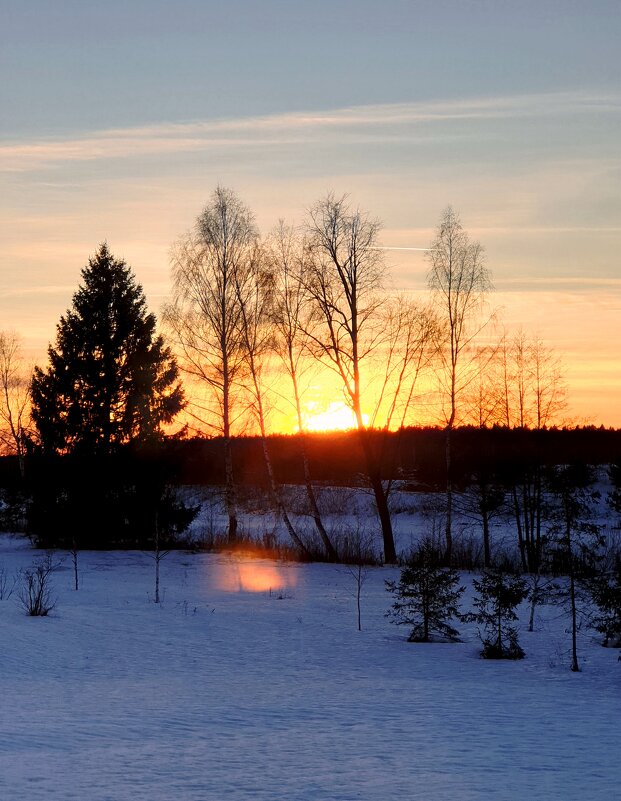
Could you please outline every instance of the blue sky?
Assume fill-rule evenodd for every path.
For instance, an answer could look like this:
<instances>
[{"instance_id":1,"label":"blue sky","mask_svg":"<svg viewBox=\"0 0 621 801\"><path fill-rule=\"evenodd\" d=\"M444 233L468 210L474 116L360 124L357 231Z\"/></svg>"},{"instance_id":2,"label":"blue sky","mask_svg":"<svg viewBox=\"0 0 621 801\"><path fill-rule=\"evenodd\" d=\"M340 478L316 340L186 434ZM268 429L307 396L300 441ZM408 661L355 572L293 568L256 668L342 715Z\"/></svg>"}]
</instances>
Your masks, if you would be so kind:
<instances>
[{"instance_id":1,"label":"blue sky","mask_svg":"<svg viewBox=\"0 0 621 801\"><path fill-rule=\"evenodd\" d=\"M47 134L177 120L196 120L336 108L356 105L583 89L618 90L620 10L619 2L532 1L489 0L485 2L433 0L416 1L320 0L310 4L285 0L180 1L140 0L97 2L90 0L31 0L20 2L2 1L2 71L10 78L2 82L2 106L9 109L3 135Z\"/></svg>"},{"instance_id":2,"label":"blue sky","mask_svg":"<svg viewBox=\"0 0 621 801\"><path fill-rule=\"evenodd\" d=\"M3 328L17 328L33 353L42 352L79 281L79 270L103 239L133 266L156 311L169 289L168 251L175 238L189 226L217 183L233 187L253 209L264 232L282 217L301 220L309 205L328 190L347 193L384 222L383 243L396 247L426 247L444 206L456 206L467 229L484 243L497 288L495 298L509 326L524 324L566 355L578 416L621 424L614 400L621 389L616 341L621 327L621 151L621 3L617 2L348 2L146 2L0 1L0 312ZM420 252L388 251L396 286L418 292L424 285L426 265Z\"/></svg>"}]
</instances>

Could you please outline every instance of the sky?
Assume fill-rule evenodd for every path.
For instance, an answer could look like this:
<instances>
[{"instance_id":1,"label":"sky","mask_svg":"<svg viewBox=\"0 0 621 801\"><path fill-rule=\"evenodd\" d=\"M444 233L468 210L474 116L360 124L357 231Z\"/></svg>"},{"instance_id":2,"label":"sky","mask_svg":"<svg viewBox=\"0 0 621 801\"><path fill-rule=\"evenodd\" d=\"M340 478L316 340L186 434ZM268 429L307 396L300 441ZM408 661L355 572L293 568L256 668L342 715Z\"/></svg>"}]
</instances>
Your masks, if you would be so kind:
<instances>
[{"instance_id":1,"label":"sky","mask_svg":"<svg viewBox=\"0 0 621 801\"><path fill-rule=\"evenodd\" d=\"M484 245L495 288L489 304L498 309L509 332L521 326L562 356L570 389L570 417L576 422L621 426L621 376L618 341L621 330L621 5L619 1L399 0L316 0L311 4L277 0L177 0L107 0L0 0L0 328L17 330L29 355L40 363L80 279L80 270L102 241L132 266L155 313L170 293L170 247L189 228L218 183L234 189L253 210L264 234L281 218L301 223L310 205L329 191L351 194L352 201L383 221L381 237L395 289L424 293L427 267L423 250L428 245L444 208L449 204L459 211L464 227Z\"/></svg>"}]
</instances>

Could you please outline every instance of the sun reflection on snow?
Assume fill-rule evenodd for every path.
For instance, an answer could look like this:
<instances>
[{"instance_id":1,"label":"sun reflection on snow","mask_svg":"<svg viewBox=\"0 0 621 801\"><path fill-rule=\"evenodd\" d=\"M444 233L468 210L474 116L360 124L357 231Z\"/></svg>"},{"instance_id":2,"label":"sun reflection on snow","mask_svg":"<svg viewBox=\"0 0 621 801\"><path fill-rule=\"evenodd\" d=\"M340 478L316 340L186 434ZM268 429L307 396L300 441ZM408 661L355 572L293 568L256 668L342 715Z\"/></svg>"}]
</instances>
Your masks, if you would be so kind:
<instances>
[{"instance_id":1,"label":"sun reflection on snow","mask_svg":"<svg viewBox=\"0 0 621 801\"><path fill-rule=\"evenodd\" d=\"M214 585L216 589L226 592L265 592L289 589L296 585L296 573L291 569L260 559L253 557L252 553L241 551L230 554L215 566Z\"/></svg>"}]
</instances>

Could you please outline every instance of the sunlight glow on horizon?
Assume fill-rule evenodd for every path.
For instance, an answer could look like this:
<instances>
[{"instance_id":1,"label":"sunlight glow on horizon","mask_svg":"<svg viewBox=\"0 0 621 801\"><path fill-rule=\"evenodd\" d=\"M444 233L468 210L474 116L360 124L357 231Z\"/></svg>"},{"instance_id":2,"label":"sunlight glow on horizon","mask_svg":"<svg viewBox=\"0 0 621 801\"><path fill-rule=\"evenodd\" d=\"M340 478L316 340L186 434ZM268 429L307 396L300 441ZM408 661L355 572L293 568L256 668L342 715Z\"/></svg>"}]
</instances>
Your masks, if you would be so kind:
<instances>
[{"instance_id":1,"label":"sunlight glow on horizon","mask_svg":"<svg viewBox=\"0 0 621 801\"><path fill-rule=\"evenodd\" d=\"M320 411L314 411L322 406L317 402L308 402L303 417L304 426L306 431L313 432L345 431L355 429L357 425L355 416L351 408L341 401L333 401ZM368 414L363 414L364 425L368 425L369 419Z\"/></svg>"}]
</instances>

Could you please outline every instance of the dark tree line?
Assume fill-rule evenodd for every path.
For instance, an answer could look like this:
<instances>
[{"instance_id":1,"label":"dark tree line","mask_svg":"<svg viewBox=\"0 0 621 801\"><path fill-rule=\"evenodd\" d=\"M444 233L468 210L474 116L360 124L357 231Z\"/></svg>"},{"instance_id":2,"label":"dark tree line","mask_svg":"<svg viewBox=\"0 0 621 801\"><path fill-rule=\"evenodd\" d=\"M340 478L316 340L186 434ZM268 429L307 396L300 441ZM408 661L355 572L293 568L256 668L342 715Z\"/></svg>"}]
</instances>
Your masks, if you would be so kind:
<instances>
[{"instance_id":1,"label":"dark tree line","mask_svg":"<svg viewBox=\"0 0 621 801\"><path fill-rule=\"evenodd\" d=\"M313 490L316 482L366 485L372 493L385 562L397 560L390 498L395 489L443 491L444 562L454 565L462 556L453 552L456 513L481 523L484 566L490 567L495 558L492 531L495 516L510 515L514 521L522 570L536 574L542 565L551 468L559 464L614 462L621 451L618 432L557 430L549 427L565 404L560 364L539 339L529 340L523 332L494 345L480 346L477 340L492 318L482 305L492 282L481 244L470 239L453 209L445 210L428 253L431 305L421 306L386 291L388 272L378 240L380 223L342 197L330 194L313 205L300 229L282 225L262 240L250 209L230 190L218 187L190 230L173 248L173 296L163 315L178 357L166 346L130 269L103 245L84 271L71 308L61 318L47 368L36 367L30 387L31 425L24 425L23 385L16 378L14 337L0 338L0 421L5 445L16 452L22 478L30 484L28 524L38 530L90 497L87 507L101 506L99 521L123 505L119 499L149 495L140 485L146 469L137 462L148 449L161 489L152 494L170 497L170 483L217 483L223 487L230 543L237 541L239 492L245 483L261 486L266 504L284 524L296 551L311 555L285 502L284 483L303 483L321 556L338 559ZM354 432L314 436L305 430L302 376L309 365L332 372L340 398L353 414ZM300 431L295 438L268 436L268 419L277 394L270 385L270 358L284 366ZM211 433L209 439L178 442L176 477L164 467L171 451L164 432L185 405L176 359L193 382L186 415ZM421 402L420 377L437 411L438 429L407 428ZM259 432L255 438L241 436L244 424ZM100 524L109 532L121 525L111 519ZM49 460L50 481L44 481L43 460ZM134 515L126 509L118 518L128 522ZM71 491L54 485L71 481ZM108 541L130 541L125 534Z\"/></svg>"}]
</instances>

